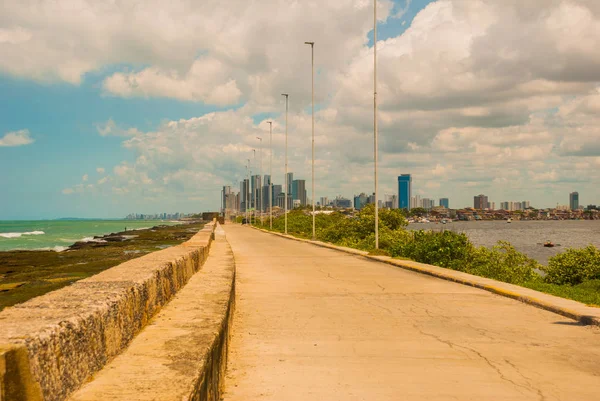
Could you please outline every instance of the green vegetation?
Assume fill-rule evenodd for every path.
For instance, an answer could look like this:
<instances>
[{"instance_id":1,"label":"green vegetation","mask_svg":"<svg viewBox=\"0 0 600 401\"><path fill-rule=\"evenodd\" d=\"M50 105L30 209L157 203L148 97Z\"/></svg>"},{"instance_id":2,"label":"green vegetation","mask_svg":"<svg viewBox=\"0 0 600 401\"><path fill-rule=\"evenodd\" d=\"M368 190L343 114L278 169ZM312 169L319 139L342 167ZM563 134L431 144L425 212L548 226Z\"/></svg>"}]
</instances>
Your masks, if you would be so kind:
<instances>
[{"instance_id":1,"label":"green vegetation","mask_svg":"<svg viewBox=\"0 0 600 401\"><path fill-rule=\"evenodd\" d=\"M548 267L542 268L546 274L545 280L549 283L561 285L566 284L573 285L577 285L590 280L600 279L600 250L591 245L581 249L567 249L566 251L555 256L550 259Z\"/></svg>"},{"instance_id":2,"label":"green vegetation","mask_svg":"<svg viewBox=\"0 0 600 401\"><path fill-rule=\"evenodd\" d=\"M522 284L524 287L561 297L571 299L592 306L600 306L600 280L590 280L577 285L560 285L547 283L543 281L534 281Z\"/></svg>"},{"instance_id":3,"label":"green vegetation","mask_svg":"<svg viewBox=\"0 0 600 401\"><path fill-rule=\"evenodd\" d=\"M106 242L98 242L76 243L68 250L63 252L45 251L14 251L0 252L0 309L26 301L32 298L63 287L84 278L89 277L126 261L160 249L179 244L189 239L204 226L199 223L172 226L162 226L144 230L129 231L105 236Z\"/></svg>"},{"instance_id":4,"label":"green vegetation","mask_svg":"<svg viewBox=\"0 0 600 401\"><path fill-rule=\"evenodd\" d=\"M374 205L368 205L359 212L357 216L352 217L336 212L329 214L317 214L316 219L316 236L317 240L367 251L375 255L385 255L400 259L407 259L464 272L534 289L555 295L576 300L591 305L600 306L600 251L592 246L577 250L571 249L550 259L549 267L542 266L536 261L517 251L510 243L501 241L492 248L474 246L465 234L451 231L412 231L405 228L407 224L403 211L380 209L379 241L380 249L375 250L374 221ZM288 212L288 233L303 238L312 238L312 216L303 210L299 209ZM284 232L284 216L273 219L273 231ZM267 220L262 228L268 228ZM544 272L545 276L540 275L538 271Z\"/></svg>"}]
</instances>

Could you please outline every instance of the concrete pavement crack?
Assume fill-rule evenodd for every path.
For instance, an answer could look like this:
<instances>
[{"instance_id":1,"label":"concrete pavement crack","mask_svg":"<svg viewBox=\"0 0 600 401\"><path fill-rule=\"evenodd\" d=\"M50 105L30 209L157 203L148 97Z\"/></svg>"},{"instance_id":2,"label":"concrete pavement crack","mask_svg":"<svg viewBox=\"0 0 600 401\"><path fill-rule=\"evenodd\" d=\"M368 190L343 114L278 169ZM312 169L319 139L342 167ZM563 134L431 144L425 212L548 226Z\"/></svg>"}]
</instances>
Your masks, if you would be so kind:
<instances>
[{"instance_id":1,"label":"concrete pavement crack","mask_svg":"<svg viewBox=\"0 0 600 401\"><path fill-rule=\"evenodd\" d=\"M469 351L477 355L481 359L496 372L501 379L512 384L514 386L518 388L530 391L534 391L541 397L540 401L543 401L545 398L539 389L533 388L527 380L527 385L520 384L512 380L505 375L498 366L480 352L473 348L462 345L460 345L444 339L434 334L423 331L417 324L413 324L413 327L421 334L433 338L438 341L447 345L453 349L461 349ZM467 352L461 351L464 355L468 356ZM518 373L523 377L524 377L519 371ZM514 365L512 365L514 369Z\"/></svg>"}]
</instances>

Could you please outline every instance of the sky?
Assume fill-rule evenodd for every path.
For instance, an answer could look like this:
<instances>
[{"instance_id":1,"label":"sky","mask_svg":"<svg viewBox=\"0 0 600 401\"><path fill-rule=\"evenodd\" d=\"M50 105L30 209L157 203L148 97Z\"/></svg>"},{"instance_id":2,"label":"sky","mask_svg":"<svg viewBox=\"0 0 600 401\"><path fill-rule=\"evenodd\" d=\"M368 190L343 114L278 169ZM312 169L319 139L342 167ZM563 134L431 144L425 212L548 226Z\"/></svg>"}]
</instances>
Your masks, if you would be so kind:
<instances>
[{"instance_id":1,"label":"sky","mask_svg":"<svg viewBox=\"0 0 600 401\"><path fill-rule=\"evenodd\" d=\"M304 42L315 41L315 199L373 192L373 2L368 0L271 0L267 1L121 0L24 0L0 2L0 219L34 219L68 217L122 217L129 213L196 212L219 209L222 185L239 186L249 158L255 172L269 173L269 134L267 120L273 120L272 169L275 184L284 182L285 104L281 93L290 93L288 167L310 187L311 90L310 49ZM494 202L529 200L536 208L568 204L568 192L579 191L581 205L600 203L600 70L600 3L595 0L396 0L379 0L378 7L379 196L397 193L397 175L411 173L415 194L436 199L448 196L451 207L470 206L476 194L484 193Z\"/></svg>"}]
</instances>

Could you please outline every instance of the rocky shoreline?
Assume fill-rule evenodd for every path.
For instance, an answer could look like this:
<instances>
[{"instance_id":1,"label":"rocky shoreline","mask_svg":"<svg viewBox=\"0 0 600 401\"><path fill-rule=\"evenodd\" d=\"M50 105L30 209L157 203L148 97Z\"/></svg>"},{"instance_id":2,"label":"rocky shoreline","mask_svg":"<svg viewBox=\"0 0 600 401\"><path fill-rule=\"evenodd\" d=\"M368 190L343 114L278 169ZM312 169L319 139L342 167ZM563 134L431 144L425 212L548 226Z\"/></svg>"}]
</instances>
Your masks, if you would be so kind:
<instances>
[{"instance_id":1,"label":"rocky shoreline","mask_svg":"<svg viewBox=\"0 0 600 401\"><path fill-rule=\"evenodd\" d=\"M59 252L48 250L20 250L0 252L0 309L20 303L37 296L50 292L139 256L185 242L201 229L205 223L198 221L171 226L156 226L146 229L130 230L94 237L84 241L76 242L63 251Z\"/></svg>"}]
</instances>

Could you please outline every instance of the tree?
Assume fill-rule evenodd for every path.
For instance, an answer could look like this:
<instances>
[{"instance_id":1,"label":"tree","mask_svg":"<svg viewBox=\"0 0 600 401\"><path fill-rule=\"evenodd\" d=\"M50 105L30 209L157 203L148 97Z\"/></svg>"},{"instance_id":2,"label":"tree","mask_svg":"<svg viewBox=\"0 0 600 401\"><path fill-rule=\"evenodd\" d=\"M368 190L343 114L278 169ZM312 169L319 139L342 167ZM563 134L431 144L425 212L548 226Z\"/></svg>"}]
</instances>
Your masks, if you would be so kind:
<instances>
[{"instance_id":1,"label":"tree","mask_svg":"<svg viewBox=\"0 0 600 401\"><path fill-rule=\"evenodd\" d=\"M417 207L419 208L415 208L411 209L409 215L412 216L416 216L421 217L427 214L427 210L421 207Z\"/></svg>"}]
</instances>

